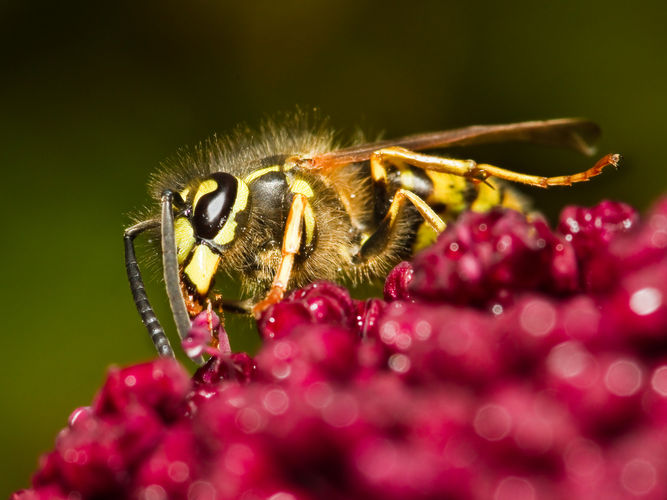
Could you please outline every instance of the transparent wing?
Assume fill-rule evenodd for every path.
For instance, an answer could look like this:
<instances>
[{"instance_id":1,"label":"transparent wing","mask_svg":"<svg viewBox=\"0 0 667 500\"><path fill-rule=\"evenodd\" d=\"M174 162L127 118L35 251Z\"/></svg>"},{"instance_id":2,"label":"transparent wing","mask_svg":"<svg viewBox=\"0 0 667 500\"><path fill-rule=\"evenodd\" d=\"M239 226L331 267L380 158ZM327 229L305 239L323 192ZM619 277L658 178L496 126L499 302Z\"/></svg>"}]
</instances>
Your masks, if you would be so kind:
<instances>
[{"instance_id":1,"label":"transparent wing","mask_svg":"<svg viewBox=\"0 0 667 500\"><path fill-rule=\"evenodd\" d=\"M419 134L392 140L387 140L359 145L319 155L312 159L313 168L331 168L336 166L368 160L373 152L383 148L397 146L416 151L457 146L504 142L527 142L569 148L590 156L595 150L594 145L600 134L600 128L594 123L584 119L566 118L549 120L496 125L478 125L445 131Z\"/></svg>"}]
</instances>

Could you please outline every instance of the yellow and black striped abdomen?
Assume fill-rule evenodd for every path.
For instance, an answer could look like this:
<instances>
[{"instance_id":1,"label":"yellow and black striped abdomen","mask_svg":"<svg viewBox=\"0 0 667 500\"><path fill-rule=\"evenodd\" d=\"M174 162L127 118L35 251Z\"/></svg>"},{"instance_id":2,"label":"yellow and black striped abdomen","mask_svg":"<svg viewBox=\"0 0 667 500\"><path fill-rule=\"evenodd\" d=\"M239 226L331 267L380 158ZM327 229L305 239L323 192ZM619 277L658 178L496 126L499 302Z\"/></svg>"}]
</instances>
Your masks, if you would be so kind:
<instances>
[{"instance_id":1,"label":"yellow and black striped abdomen","mask_svg":"<svg viewBox=\"0 0 667 500\"><path fill-rule=\"evenodd\" d=\"M397 170L392 183L395 188L401 187L412 191L423 199L447 222L455 219L458 215L467 210L485 212L497 206L502 206L523 212L527 209L527 205L521 196L501 181L492 179L482 182L451 174L422 169L407 165L401 165ZM422 249L435 241L437 234L424 222L417 228L417 234L413 247L414 251Z\"/></svg>"}]
</instances>

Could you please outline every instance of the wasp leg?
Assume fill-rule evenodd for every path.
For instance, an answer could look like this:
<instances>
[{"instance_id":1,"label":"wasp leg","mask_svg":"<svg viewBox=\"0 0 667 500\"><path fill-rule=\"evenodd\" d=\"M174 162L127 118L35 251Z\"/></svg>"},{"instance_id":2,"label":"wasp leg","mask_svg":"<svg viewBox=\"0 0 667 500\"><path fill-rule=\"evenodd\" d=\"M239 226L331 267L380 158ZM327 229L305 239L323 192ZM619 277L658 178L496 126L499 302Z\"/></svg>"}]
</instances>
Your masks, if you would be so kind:
<instances>
[{"instance_id":1,"label":"wasp leg","mask_svg":"<svg viewBox=\"0 0 667 500\"><path fill-rule=\"evenodd\" d=\"M213 307L219 311L229 312L239 314L251 314L253 306L252 300L248 299L242 300L225 299L219 296L215 296L212 302Z\"/></svg>"},{"instance_id":2,"label":"wasp leg","mask_svg":"<svg viewBox=\"0 0 667 500\"><path fill-rule=\"evenodd\" d=\"M442 219L424 200L414 193L406 189L400 188L395 193L387 213L376 229L366 240L362 245L358 256L364 261L380 256L386 249L387 243L390 239L391 234L395 227L400 212L406 201L411 202L418 212L435 232L439 233L445 230L446 224Z\"/></svg>"},{"instance_id":3,"label":"wasp leg","mask_svg":"<svg viewBox=\"0 0 667 500\"><path fill-rule=\"evenodd\" d=\"M254 305L252 312L257 319L265 309L281 300L287 288L294 262L295 257L301 244L303 220L306 208L309 204L307 197L299 193L295 193L293 198L287 220L282 243L282 253L281 260L270 290L266 297L261 301Z\"/></svg>"},{"instance_id":4,"label":"wasp leg","mask_svg":"<svg viewBox=\"0 0 667 500\"><path fill-rule=\"evenodd\" d=\"M180 281L179 268L177 258L177 248L175 240L174 225L173 205L176 194L169 190L165 190L162 195L161 203L162 207L161 226L162 230L161 235L163 270L165 285L169 301L173 316L179 335L183 339L186 337L191 326L190 318L184 298L181 290Z\"/></svg>"},{"instance_id":5,"label":"wasp leg","mask_svg":"<svg viewBox=\"0 0 667 500\"><path fill-rule=\"evenodd\" d=\"M175 201L179 204L183 203L180 195L169 190L165 190L162 195L161 202L162 207L161 220L161 237L163 268L163 273L167 295L175 324L179 335L182 340L186 338L191 327L190 317L181 289L181 283L177 258L178 251L175 239L173 206ZM191 359L198 364L204 364L200 355Z\"/></svg>"},{"instance_id":6,"label":"wasp leg","mask_svg":"<svg viewBox=\"0 0 667 500\"><path fill-rule=\"evenodd\" d=\"M379 170L384 164L402 162L424 169L447 173L480 181L484 181L491 176L514 182L545 188L552 186L568 186L574 183L586 181L602 172L605 167L610 165L616 167L620 161L620 154L609 154L603 157L591 168L583 172L565 176L547 177L524 174L487 164L478 164L472 160L462 160L443 158L419 153L400 147L391 147L376 151L371 156L371 169L373 176L379 175L377 181L384 182ZM372 172L375 164L376 172Z\"/></svg>"},{"instance_id":7,"label":"wasp leg","mask_svg":"<svg viewBox=\"0 0 667 500\"><path fill-rule=\"evenodd\" d=\"M134 238L145 230L160 226L160 222L156 220L142 222L128 228L124 231L125 261L127 274L136 307L160 356L175 357L169 341L153 310L148 299L137 261L134 246Z\"/></svg>"}]
</instances>

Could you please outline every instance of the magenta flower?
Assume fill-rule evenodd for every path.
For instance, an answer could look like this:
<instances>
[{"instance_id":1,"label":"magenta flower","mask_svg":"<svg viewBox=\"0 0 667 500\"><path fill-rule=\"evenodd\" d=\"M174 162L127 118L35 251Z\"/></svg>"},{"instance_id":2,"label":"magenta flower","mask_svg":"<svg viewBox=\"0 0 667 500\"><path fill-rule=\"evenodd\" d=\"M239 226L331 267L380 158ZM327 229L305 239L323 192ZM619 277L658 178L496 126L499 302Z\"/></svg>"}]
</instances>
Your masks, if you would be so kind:
<instances>
[{"instance_id":1,"label":"magenta flower","mask_svg":"<svg viewBox=\"0 0 667 500\"><path fill-rule=\"evenodd\" d=\"M343 287L321 281L294 292L266 312L258 324L264 343L254 359L243 353L230 354L217 318L199 317L185 345L193 354L215 354L191 379L177 362L164 359L113 371L91 406L75 410L52 450L42 458L31 489L15 493L12 499L244 499L296 500L319 499L514 499L667 498L667 200L662 200L642 222L629 206L606 201L591 209L567 207L555 232L542 220L503 210L462 216L428 249L396 267L386 280L383 300L354 301ZM212 324L221 344L212 349L208 324Z\"/></svg>"}]
</instances>

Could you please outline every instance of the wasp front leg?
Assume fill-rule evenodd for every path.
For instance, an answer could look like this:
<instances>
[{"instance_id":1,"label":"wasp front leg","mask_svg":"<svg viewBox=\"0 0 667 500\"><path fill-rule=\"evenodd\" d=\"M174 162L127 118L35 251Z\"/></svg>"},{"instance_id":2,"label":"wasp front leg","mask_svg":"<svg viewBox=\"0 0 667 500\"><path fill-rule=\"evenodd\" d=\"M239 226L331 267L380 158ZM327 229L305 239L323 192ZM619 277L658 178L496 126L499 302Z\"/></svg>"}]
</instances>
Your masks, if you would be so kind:
<instances>
[{"instance_id":1,"label":"wasp front leg","mask_svg":"<svg viewBox=\"0 0 667 500\"><path fill-rule=\"evenodd\" d=\"M282 243L281 260L271 286L271 288L266 297L252 308L253 315L257 318L261 317L262 312L272 305L278 302L282 299L287 288L294 263L295 257L301 245L303 220L306 210L309 205L307 197L300 193L294 194L288 215Z\"/></svg>"}]
</instances>

